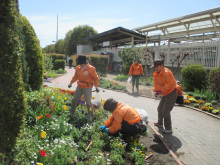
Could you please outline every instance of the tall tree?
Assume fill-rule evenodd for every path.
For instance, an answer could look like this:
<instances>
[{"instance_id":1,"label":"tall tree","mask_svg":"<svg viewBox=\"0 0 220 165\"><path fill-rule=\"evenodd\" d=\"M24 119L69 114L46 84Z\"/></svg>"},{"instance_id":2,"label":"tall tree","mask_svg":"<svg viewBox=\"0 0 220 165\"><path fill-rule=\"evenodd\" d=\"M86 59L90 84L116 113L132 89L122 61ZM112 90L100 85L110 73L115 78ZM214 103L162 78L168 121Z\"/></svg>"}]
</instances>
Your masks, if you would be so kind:
<instances>
[{"instance_id":1,"label":"tall tree","mask_svg":"<svg viewBox=\"0 0 220 165\"><path fill-rule=\"evenodd\" d=\"M55 53L62 54L64 54L64 41L65 40L61 39L57 41L55 45Z\"/></svg>"},{"instance_id":2,"label":"tall tree","mask_svg":"<svg viewBox=\"0 0 220 165\"><path fill-rule=\"evenodd\" d=\"M32 90L39 90L43 82L43 56L42 51L40 45L39 39L37 37L35 32L33 28L27 19L23 15L22 20L23 27L22 30L22 34L24 35L25 41L25 51L26 59L30 73L28 82Z\"/></svg>"},{"instance_id":3,"label":"tall tree","mask_svg":"<svg viewBox=\"0 0 220 165\"><path fill-rule=\"evenodd\" d=\"M74 28L69 41L69 47L67 53L67 54L71 55L76 53L78 43L79 44L88 44L95 45L94 43L87 40L85 39L88 37L92 35L96 35L97 34L97 30L96 32L93 27L86 25L79 25L79 26Z\"/></svg>"},{"instance_id":4,"label":"tall tree","mask_svg":"<svg viewBox=\"0 0 220 165\"><path fill-rule=\"evenodd\" d=\"M66 55L70 55L72 54L68 54L69 46L69 41L71 37L71 35L73 31L74 30L70 30L66 33L64 41L64 51Z\"/></svg>"},{"instance_id":5,"label":"tall tree","mask_svg":"<svg viewBox=\"0 0 220 165\"><path fill-rule=\"evenodd\" d=\"M18 0L5 0L0 3L0 49L0 63L1 61L0 70L0 153L9 152L14 146L22 125L24 121L24 116L26 108L25 105L23 84L20 57L19 57L21 52L20 49L22 49L20 42L20 38L19 34L21 34L20 19L18 11Z\"/></svg>"}]
</instances>

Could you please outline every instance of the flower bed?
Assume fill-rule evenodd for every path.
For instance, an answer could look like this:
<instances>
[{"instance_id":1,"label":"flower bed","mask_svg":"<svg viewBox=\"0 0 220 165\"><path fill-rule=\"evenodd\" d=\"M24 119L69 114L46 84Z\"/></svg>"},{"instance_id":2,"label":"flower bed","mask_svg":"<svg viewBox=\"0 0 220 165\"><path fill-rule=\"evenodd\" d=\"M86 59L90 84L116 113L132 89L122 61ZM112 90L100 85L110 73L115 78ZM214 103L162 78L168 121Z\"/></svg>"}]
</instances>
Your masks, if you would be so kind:
<instances>
[{"instance_id":1,"label":"flower bed","mask_svg":"<svg viewBox=\"0 0 220 165\"><path fill-rule=\"evenodd\" d=\"M184 100L184 104L189 105L189 106L197 108L207 112L211 113L215 115L220 116L219 114L220 110L220 104L216 101L214 100L210 102L207 102L203 100L198 99L198 100L193 97L194 96L186 95L187 99L188 100ZM213 103L215 104L212 104Z\"/></svg>"},{"instance_id":2,"label":"flower bed","mask_svg":"<svg viewBox=\"0 0 220 165\"><path fill-rule=\"evenodd\" d=\"M88 117L88 111L85 105L84 98L83 96L79 102L74 116L70 116L69 113L71 102L71 98L75 91L66 90L55 88L43 87L40 92L36 91L26 93L28 107L25 119L25 124L17 141L15 148L4 159L2 163L9 164L72 164L77 163L77 165L84 164L92 165L119 164L125 164L124 159L126 155L129 157L130 162L135 162L135 164L145 164L145 154L146 152L144 147L136 137L127 137L122 139L122 136L118 137L109 136L105 133L99 131L99 126L102 125L109 115L101 106L99 109L93 109L94 117L91 123Z\"/></svg>"},{"instance_id":3,"label":"flower bed","mask_svg":"<svg viewBox=\"0 0 220 165\"><path fill-rule=\"evenodd\" d=\"M109 89L120 90L126 92L127 92L127 90L125 86L119 84L119 83L112 81L107 80L103 78L100 78L99 81L99 86L103 88Z\"/></svg>"}]
</instances>

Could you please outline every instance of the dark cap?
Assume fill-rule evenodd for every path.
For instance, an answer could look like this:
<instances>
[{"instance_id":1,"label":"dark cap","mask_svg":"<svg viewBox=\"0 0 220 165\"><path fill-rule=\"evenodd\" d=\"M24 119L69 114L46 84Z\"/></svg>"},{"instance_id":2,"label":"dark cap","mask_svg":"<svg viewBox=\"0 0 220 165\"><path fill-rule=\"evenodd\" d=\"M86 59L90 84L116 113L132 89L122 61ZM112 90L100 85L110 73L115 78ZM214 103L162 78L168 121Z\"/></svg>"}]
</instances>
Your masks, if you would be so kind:
<instances>
[{"instance_id":1,"label":"dark cap","mask_svg":"<svg viewBox=\"0 0 220 165\"><path fill-rule=\"evenodd\" d=\"M87 64L87 62L88 64L87 59L85 55L80 55L79 54L77 63L78 65L81 64Z\"/></svg>"},{"instance_id":2,"label":"dark cap","mask_svg":"<svg viewBox=\"0 0 220 165\"><path fill-rule=\"evenodd\" d=\"M154 66L153 64L150 68L160 65L164 64L164 60L159 59L155 59L157 60L154 60Z\"/></svg>"}]
</instances>

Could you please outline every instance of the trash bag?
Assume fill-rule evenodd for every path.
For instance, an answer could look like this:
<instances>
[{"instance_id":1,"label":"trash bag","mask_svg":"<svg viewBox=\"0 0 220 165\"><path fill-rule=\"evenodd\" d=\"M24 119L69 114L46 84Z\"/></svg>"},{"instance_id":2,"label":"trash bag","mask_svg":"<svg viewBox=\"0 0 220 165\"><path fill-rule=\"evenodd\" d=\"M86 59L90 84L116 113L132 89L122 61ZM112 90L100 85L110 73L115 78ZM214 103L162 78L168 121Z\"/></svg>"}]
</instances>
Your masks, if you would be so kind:
<instances>
[{"instance_id":1,"label":"trash bag","mask_svg":"<svg viewBox=\"0 0 220 165\"><path fill-rule=\"evenodd\" d=\"M131 77L129 77L127 81L127 83L130 83L131 81Z\"/></svg>"},{"instance_id":2,"label":"trash bag","mask_svg":"<svg viewBox=\"0 0 220 165\"><path fill-rule=\"evenodd\" d=\"M94 100L92 100L92 104L93 104L95 109L98 109L101 105L101 96L100 92L95 92Z\"/></svg>"},{"instance_id":3,"label":"trash bag","mask_svg":"<svg viewBox=\"0 0 220 165\"><path fill-rule=\"evenodd\" d=\"M147 110L135 108L139 114L141 118L142 121L146 122L148 118L148 115L146 111Z\"/></svg>"}]
</instances>

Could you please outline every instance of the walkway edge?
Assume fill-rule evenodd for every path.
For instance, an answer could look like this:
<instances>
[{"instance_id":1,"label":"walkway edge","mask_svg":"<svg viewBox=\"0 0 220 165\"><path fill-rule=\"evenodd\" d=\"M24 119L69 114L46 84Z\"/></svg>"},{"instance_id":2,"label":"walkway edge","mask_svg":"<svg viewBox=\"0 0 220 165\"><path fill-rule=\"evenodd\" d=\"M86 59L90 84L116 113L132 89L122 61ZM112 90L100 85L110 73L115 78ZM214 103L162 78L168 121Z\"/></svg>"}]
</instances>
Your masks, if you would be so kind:
<instances>
[{"instance_id":1,"label":"walkway edge","mask_svg":"<svg viewBox=\"0 0 220 165\"><path fill-rule=\"evenodd\" d=\"M170 149L165 140L162 136L152 125L152 123L151 125L148 121L148 124L153 130L157 135L163 143L166 148L176 161L179 165L184 165L178 158L171 149Z\"/></svg>"},{"instance_id":2,"label":"walkway edge","mask_svg":"<svg viewBox=\"0 0 220 165\"><path fill-rule=\"evenodd\" d=\"M185 107L198 111L206 114L216 118L219 119L220 119L220 117L212 114L208 112L201 110L197 108L191 107L192 106L182 105Z\"/></svg>"}]
</instances>

